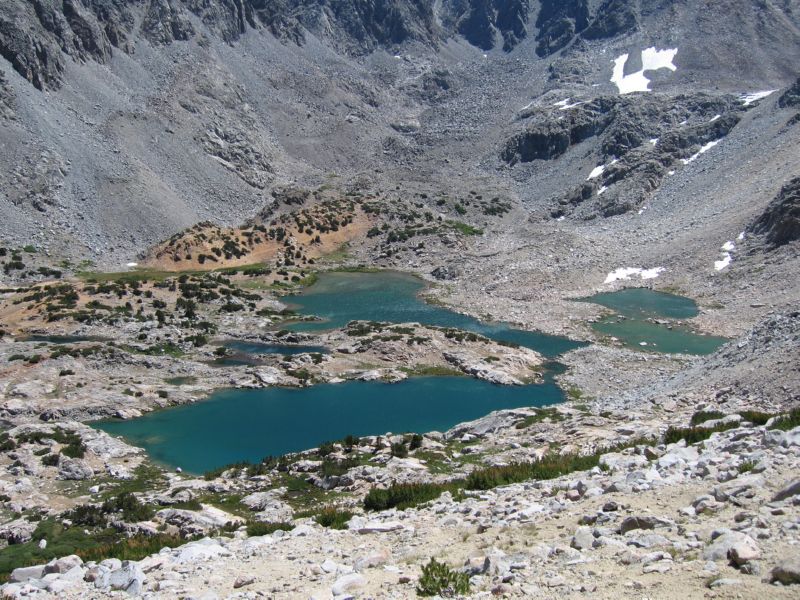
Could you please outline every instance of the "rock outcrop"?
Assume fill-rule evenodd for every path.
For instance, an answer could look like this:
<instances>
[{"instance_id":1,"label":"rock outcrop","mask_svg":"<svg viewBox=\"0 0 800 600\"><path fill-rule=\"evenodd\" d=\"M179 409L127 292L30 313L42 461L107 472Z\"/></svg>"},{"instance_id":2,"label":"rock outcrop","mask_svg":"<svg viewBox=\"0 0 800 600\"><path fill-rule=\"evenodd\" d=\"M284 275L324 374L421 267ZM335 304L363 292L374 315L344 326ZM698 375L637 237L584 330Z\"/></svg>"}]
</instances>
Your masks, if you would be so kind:
<instances>
[{"instance_id":1,"label":"rock outcrop","mask_svg":"<svg viewBox=\"0 0 800 600\"><path fill-rule=\"evenodd\" d=\"M779 193L769 205L761 216L748 228L751 233L764 236L764 240L769 247L774 249L794 241L800 238L800 177L796 177L782 187Z\"/></svg>"}]
</instances>

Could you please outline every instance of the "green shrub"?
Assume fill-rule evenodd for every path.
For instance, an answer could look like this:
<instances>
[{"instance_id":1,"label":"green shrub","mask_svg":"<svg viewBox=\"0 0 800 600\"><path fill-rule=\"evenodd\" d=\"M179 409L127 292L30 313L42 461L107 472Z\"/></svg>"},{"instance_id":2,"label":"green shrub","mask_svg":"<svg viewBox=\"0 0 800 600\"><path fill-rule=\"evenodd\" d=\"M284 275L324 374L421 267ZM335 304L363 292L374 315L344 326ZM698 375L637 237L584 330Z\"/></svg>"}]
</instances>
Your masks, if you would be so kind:
<instances>
[{"instance_id":1,"label":"green shrub","mask_svg":"<svg viewBox=\"0 0 800 600\"><path fill-rule=\"evenodd\" d=\"M404 458L408 457L408 448L405 442L402 441L391 444L391 454L393 457Z\"/></svg>"},{"instance_id":2,"label":"green shrub","mask_svg":"<svg viewBox=\"0 0 800 600\"><path fill-rule=\"evenodd\" d=\"M72 440L65 446L60 450L60 453L65 456L72 458L82 458L85 456L86 446L78 439L76 440Z\"/></svg>"},{"instance_id":3,"label":"green shrub","mask_svg":"<svg viewBox=\"0 0 800 600\"><path fill-rule=\"evenodd\" d=\"M58 454L48 454L43 457L41 461L44 466L57 466L59 459Z\"/></svg>"},{"instance_id":4,"label":"green shrub","mask_svg":"<svg viewBox=\"0 0 800 600\"><path fill-rule=\"evenodd\" d=\"M203 509L201 502L195 498L189 500L173 503L175 504L170 505L171 508L194 511L199 511Z\"/></svg>"},{"instance_id":5,"label":"green shrub","mask_svg":"<svg viewBox=\"0 0 800 600\"><path fill-rule=\"evenodd\" d=\"M432 557L430 562L422 568L422 574L419 579L417 589L417 594L421 596L440 596L445 598L468 594L470 590L469 575L465 573L458 572L451 569L444 564L438 562Z\"/></svg>"},{"instance_id":6,"label":"green shrub","mask_svg":"<svg viewBox=\"0 0 800 600\"><path fill-rule=\"evenodd\" d=\"M739 414L744 420L752 423L755 425L765 425L767 422L773 415L759 411L751 410L747 410L745 411L741 411Z\"/></svg>"},{"instance_id":7,"label":"green shrub","mask_svg":"<svg viewBox=\"0 0 800 600\"><path fill-rule=\"evenodd\" d=\"M564 420L565 418L556 408L544 408L543 409L539 409L532 415L530 415L515 424L515 429L524 429L534 424L542 422L546 419L548 419L553 422L559 422Z\"/></svg>"},{"instance_id":8,"label":"green shrub","mask_svg":"<svg viewBox=\"0 0 800 600\"><path fill-rule=\"evenodd\" d=\"M456 490L458 486L458 481L451 484L417 483L407 484L396 484L386 489L372 488L364 499L365 510L376 511L386 510L392 508L403 509L411 507L436 499L445 491L449 489Z\"/></svg>"},{"instance_id":9,"label":"green shrub","mask_svg":"<svg viewBox=\"0 0 800 600\"><path fill-rule=\"evenodd\" d=\"M685 428L673 427L669 427L664 435L664 443L667 444L675 443L683 439L689 445L708 439L714 433L724 431L733 428L738 427L738 423L724 423L711 427L691 427Z\"/></svg>"},{"instance_id":10,"label":"green shrub","mask_svg":"<svg viewBox=\"0 0 800 600\"><path fill-rule=\"evenodd\" d=\"M0 436L0 452L5 451L11 450L15 449L17 445L14 439L11 438L8 433L4 432Z\"/></svg>"},{"instance_id":11,"label":"green shrub","mask_svg":"<svg viewBox=\"0 0 800 600\"><path fill-rule=\"evenodd\" d=\"M738 472L741 474L747 473L753 470L757 463L752 460L746 460L739 464L738 468Z\"/></svg>"},{"instance_id":12,"label":"green shrub","mask_svg":"<svg viewBox=\"0 0 800 600\"><path fill-rule=\"evenodd\" d=\"M136 496L128 492L124 492L115 497L105 501L102 506L103 513L120 513L124 521L129 522L135 522L149 520L153 515L155 511L153 507L141 503Z\"/></svg>"},{"instance_id":13,"label":"green shrub","mask_svg":"<svg viewBox=\"0 0 800 600\"><path fill-rule=\"evenodd\" d=\"M97 561L109 558L117 558L123 560L138 560L158 552L164 547L173 547L186 543L186 539L176 536L160 534L153 536L136 536L129 538L113 529L104 527L104 525L87 532L86 526L67 527L57 519L48 518L41 521L34 532L30 542L8 546L0 554L0 581L5 581L13 569L34 564L41 564L57 557L76 554L86 561L92 560ZM47 545L43 548L39 546L39 541L47 539Z\"/></svg>"},{"instance_id":14,"label":"green shrub","mask_svg":"<svg viewBox=\"0 0 800 600\"><path fill-rule=\"evenodd\" d=\"M339 510L334 507L328 507L321 510L314 518L317 523L324 527L341 530L347 528L347 523L353 516L352 512L344 510Z\"/></svg>"},{"instance_id":15,"label":"green shrub","mask_svg":"<svg viewBox=\"0 0 800 600\"><path fill-rule=\"evenodd\" d=\"M788 431L800 425L800 408L790 411L788 414L778 417L770 428L784 431Z\"/></svg>"},{"instance_id":16,"label":"green shrub","mask_svg":"<svg viewBox=\"0 0 800 600\"><path fill-rule=\"evenodd\" d=\"M326 441L320 444L317 450L317 454L321 457L325 457L326 456L334 451L334 442Z\"/></svg>"},{"instance_id":17,"label":"green shrub","mask_svg":"<svg viewBox=\"0 0 800 600\"><path fill-rule=\"evenodd\" d=\"M705 422L711 420L722 419L725 415L724 413L717 411L697 411L691 416L690 424L694 426Z\"/></svg>"},{"instance_id":18,"label":"green shrub","mask_svg":"<svg viewBox=\"0 0 800 600\"><path fill-rule=\"evenodd\" d=\"M260 536L267 535L279 530L290 531L294 528L294 524L283 522L248 522L246 529L248 536Z\"/></svg>"},{"instance_id":19,"label":"green shrub","mask_svg":"<svg viewBox=\"0 0 800 600\"><path fill-rule=\"evenodd\" d=\"M71 521L75 525L80 525L90 527L105 527L107 523L107 518L101 506L91 505L80 505L65 513L65 517Z\"/></svg>"},{"instance_id":20,"label":"green shrub","mask_svg":"<svg viewBox=\"0 0 800 600\"><path fill-rule=\"evenodd\" d=\"M465 489L478 490L487 490L496 487L529 480L546 480L555 478L575 471L588 470L599 464L600 452L589 455L569 454L549 454L534 462L512 463L508 465L478 469L472 472L465 481Z\"/></svg>"},{"instance_id":21,"label":"green shrub","mask_svg":"<svg viewBox=\"0 0 800 600\"><path fill-rule=\"evenodd\" d=\"M357 458L340 460L333 460L325 457L320 468L320 473L323 477L336 476L340 476L346 473L350 469L360 464Z\"/></svg>"}]
</instances>

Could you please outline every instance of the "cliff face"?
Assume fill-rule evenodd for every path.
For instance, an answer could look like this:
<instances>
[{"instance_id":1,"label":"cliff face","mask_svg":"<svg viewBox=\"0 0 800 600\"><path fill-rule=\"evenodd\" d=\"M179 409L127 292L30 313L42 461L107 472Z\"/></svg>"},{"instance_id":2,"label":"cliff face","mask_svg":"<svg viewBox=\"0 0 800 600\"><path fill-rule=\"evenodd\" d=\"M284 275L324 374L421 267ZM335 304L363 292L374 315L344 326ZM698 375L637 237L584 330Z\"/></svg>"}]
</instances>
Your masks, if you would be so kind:
<instances>
[{"instance_id":1,"label":"cliff face","mask_svg":"<svg viewBox=\"0 0 800 600\"><path fill-rule=\"evenodd\" d=\"M135 38L143 38L155 45L165 45L194 38L199 33L198 20L208 32L231 44L249 30L265 29L280 39L296 44L303 44L305 29L324 35L334 44L347 52L362 53L375 48L415 40L430 44L441 38L430 3L419 0L374 0L355 2L343 0L284 0L276 2L265 0L150 0L134 3L117 0L9 0L0 10L0 52L19 73L39 89L56 88L63 84L64 60L107 62L115 51L132 53Z\"/></svg>"}]
</instances>

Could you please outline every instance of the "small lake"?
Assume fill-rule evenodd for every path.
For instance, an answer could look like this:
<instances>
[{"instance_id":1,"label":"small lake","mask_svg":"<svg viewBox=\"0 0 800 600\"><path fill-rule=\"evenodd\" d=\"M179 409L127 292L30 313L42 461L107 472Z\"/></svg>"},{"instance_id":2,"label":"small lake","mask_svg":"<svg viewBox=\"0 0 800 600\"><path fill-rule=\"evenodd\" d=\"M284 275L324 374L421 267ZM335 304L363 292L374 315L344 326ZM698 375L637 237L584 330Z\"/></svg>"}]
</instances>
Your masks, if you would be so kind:
<instances>
[{"instance_id":1,"label":"small lake","mask_svg":"<svg viewBox=\"0 0 800 600\"><path fill-rule=\"evenodd\" d=\"M340 439L348 435L378 435L391 431L395 433L442 431L458 423L480 417L494 410L554 404L563 401L563 392L548 378L544 384L521 386L498 386L469 377L419 377L392 384L377 382L348 382L337 384L323 384L297 389L275 387L251 390L225 390L217 392L205 401L154 412L133 420L97 422L93 425L111 434L121 435L132 444L145 448L152 458L171 467L180 467L191 473L200 473L241 460L256 461L268 455L279 455L315 447L324 441Z\"/></svg>"},{"instance_id":2,"label":"small lake","mask_svg":"<svg viewBox=\"0 0 800 600\"><path fill-rule=\"evenodd\" d=\"M514 343L537 351L546 357L554 357L567 351L585 345L564 337L550 335L538 332L515 329L504 323L484 323L472 317L424 302L418 295L425 287L425 282L414 276L398 272L382 271L373 273L331 272L321 273L316 283L297 295L285 298L295 310L304 315L315 315L321 317L323 321L305 321L288 325L289 330L310 332L339 328L354 320L382 321L395 323L414 322L422 324L456 328L476 333L495 340Z\"/></svg>"},{"instance_id":3,"label":"small lake","mask_svg":"<svg viewBox=\"0 0 800 600\"><path fill-rule=\"evenodd\" d=\"M236 353L251 354L267 354L294 355L305 353L328 353L328 349L323 346L276 344L255 341L239 340L225 340L220 344Z\"/></svg>"},{"instance_id":4,"label":"small lake","mask_svg":"<svg viewBox=\"0 0 800 600\"><path fill-rule=\"evenodd\" d=\"M606 317L592 324L592 328L600 334L617 338L627 347L665 353L680 353L694 355L705 355L710 354L729 340L723 337L699 334L693 331L687 324L675 323L670 325L655 323L652 319L685 320L696 316L700 313L693 299L643 288L630 288L614 292L601 293L579 300L602 305L614 311L617 315Z\"/></svg>"}]
</instances>

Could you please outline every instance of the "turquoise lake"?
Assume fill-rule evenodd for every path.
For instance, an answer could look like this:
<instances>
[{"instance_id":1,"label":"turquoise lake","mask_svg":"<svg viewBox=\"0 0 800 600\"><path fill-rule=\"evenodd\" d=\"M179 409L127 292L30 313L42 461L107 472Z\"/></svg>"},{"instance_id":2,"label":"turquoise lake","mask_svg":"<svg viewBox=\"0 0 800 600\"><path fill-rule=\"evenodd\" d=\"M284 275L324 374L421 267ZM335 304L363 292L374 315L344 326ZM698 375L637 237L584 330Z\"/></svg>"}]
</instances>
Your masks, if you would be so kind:
<instances>
[{"instance_id":1,"label":"turquoise lake","mask_svg":"<svg viewBox=\"0 0 800 600\"><path fill-rule=\"evenodd\" d=\"M551 380L539 385L517 386L498 386L469 377L419 377L392 384L377 382L348 382L337 384L323 384L301 389L277 388L219 391L205 401L154 412L134 420L97 422L93 425L111 434L121 435L130 442L145 449L155 461L193 473L201 473L220 466L244 460L257 461L268 455L279 455L318 446L323 441L340 439L348 435L377 435L391 431L397 433L444 430L460 422L477 418L494 410L530 406L542 406L563 401L562 391Z\"/></svg>"},{"instance_id":2,"label":"turquoise lake","mask_svg":"<svg viewBox=\"0 0 800 600\"><path fill-rule=\"evenodd\" d=\"M579 300L602 305L614 311L619 316L610 316L592 324L593 329L599 333L619 339L626 347L672 354L677 353L696 355L704 355L711 354L728 340L723 337L699 334L693 331L686 324L676 323L669 326L653 322L647 319L659 319L680 320L692 318L699 314L699 309L693 299L643 288L629 288L618 291L598 294Z\"/></svg>"},{"instance_id":3,"label":"turquoise lake","mask_svg":"<svg viewBox=\"0 0 800 600\"><path fill-rule=\"evenodd\" d=\"M208 400L152 413L135 420L98 422L94 425L146 449L154 460L197 474L235 461L257 461L266 456L298 451L350 435L378 435L391 431L397 433L444 430L462 421L473 420L494 410L559 403L565 396L551 379L561 365L548 363L544 384L521 386L497 386L469 377L420 377L393 384L378 382L352 382L317 385L302 389L272 388L249 390L223 390L213 394ZM503 323L487 323L425 302L418 297L426 284L414 276L393 272L363 273L324 273L314 285L287 299L302 315L316 315L323 320L291 323L292 330L312 332L341 327L353 320L411 322L457 328L528 347L550 358L584 344L564 338L515 329ZM593 325L597 331L620 338L629 347L654 351L699 354L710 353L726 340L697 334L682 326L669 328L646 320L653 318L684 319L697 315L697 305L689 299L644 289L633 289L581 299L609 307L618 314ZM276 346L254 342L225 342L237 353L229 360L253 360L258 353L326 350L320 347Z\"/></svg>"},{"instance_id":4,"label":"turquoise lake","mask_svg":"<svg viewBox=\"0 0 800 600\"><path fill-rule=\"evenodd\" d=\"M321 316L322 321L305 321L292 324L288 328L294 331L310 332L342 327L352 320L366 320L398 323L409 322L456 328L476 333L495 340L509 342L533 349L548 357L553 357L585 344L562 337L537 332L515 329L504 323L485 323L471 317L425 302L418 295L425 287L425 283L417 277L399 272L382 271L373 273L330 272L321 274L317 282L298 295L285 298L300 314Z\"/></svg>"}]
</instances>

